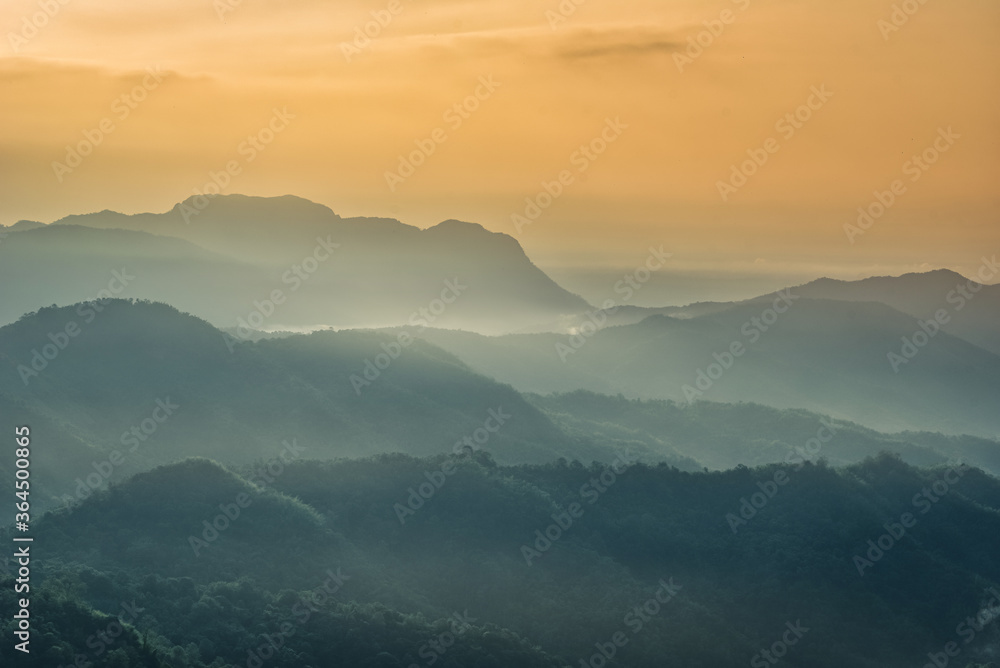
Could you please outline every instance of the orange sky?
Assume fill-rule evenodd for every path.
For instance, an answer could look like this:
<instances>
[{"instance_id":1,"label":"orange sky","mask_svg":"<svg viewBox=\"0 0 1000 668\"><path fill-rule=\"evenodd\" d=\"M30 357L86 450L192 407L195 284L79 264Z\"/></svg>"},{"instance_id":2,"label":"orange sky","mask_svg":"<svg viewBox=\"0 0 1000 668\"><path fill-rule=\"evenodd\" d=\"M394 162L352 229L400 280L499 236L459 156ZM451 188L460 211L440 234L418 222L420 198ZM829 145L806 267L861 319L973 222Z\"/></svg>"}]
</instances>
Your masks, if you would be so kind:
<instances>
[{"instance_id":1,"label":"orange sky","mask_svg":"<svg viewBox=\"0 0 1000 668\"><path fill-rule=\"evenodd\" d=\"M896 30L888 32L894 1L690 0L587 0L554 28L549 21L560 1L386 0L236 0L6 0L0 7L0 224L98 210L161 211L192 194L231 161L240 168L224 191L263 195L296 194L326 204L342 215L386 215L423 227L455 217L513 234L542 265L626 264L642 258L649 243L664 244L680 269L766 270L852 276L944 266L969 271L983 255L1000 251L996 181L1000 166L1000 5L994 0L928 0ZM851 244L843 227L898 178L907 188L885 215ZM531 224L518 230L510 218L565 169L573 176L562 195ZM723 201L718 183L771 137L779 147L746 183ZM916 181L903 164L932 145L942 127L960 136ZM812 86L832 93L790 137L775 124L809 99ZM413 174L390 190L386 176L421 140L435 147ZM581 161L577 148L600 136L608 118L628 125L598 158ZM101 141L78 166L57 176L52 162L66 162L66 145L86 141L86 131ZM240 144L267 126L276 108L294 116L261 151ZM716 36L680 70L676 55L716 20ZM373 13L392 17L369 43L344 51ZM478 89L481 97L463 117L448 111ZM121 100L146 79L143 101ZM498 84L490 93L479 84L481 76ZM160 82L146 74L149 67L165 72Z\"/></svg>"}]
</instances>

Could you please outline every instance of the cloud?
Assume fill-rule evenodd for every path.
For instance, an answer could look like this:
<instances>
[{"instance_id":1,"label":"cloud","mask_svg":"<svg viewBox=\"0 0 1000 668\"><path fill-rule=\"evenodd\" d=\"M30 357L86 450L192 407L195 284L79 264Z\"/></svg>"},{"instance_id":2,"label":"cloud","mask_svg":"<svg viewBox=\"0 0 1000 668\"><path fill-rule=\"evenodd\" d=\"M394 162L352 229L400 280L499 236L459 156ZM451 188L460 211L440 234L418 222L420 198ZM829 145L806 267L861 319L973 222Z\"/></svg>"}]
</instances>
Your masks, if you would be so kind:
<instances>
[{"instance_id":1,"label":"cloud","mask_svg":"<svg viewBox=\"0 0 1000 668\"><path fill-rule=\"evenodd\" d=\"M608 30L599 30L589 29L576 31L571 37L556 45L554 53L559 57L570 60L623 57L643 57L657 55L668 55L679 49L683 43L670 32L639 27L635 28L615 28Z\"/></svg>"}]
</instances>

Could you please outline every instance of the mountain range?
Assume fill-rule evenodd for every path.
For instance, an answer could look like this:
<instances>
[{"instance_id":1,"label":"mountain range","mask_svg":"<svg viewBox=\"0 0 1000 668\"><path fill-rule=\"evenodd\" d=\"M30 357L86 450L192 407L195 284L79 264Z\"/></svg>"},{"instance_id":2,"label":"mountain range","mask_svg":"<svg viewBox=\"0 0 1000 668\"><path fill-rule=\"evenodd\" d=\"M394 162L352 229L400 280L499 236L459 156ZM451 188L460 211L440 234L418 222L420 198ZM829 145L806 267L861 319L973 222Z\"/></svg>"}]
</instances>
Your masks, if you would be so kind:
<instances>
[{"instance_id":1,"label":"mountain range","mask_svg":"<svg viewBox=\"0 0 1000 668\"><path fill-rule=\"evenodd\" d=\"M978 284L952 271L939 271L849 282L824 279L742 302L693 304L685 307L647 308L624 304L597 310L557 285L527 258L517 241L474 224L448 221L424 231L390 219L342 218L324 206L295 197L261 198L234 195L184 201L165 213L128 215L108 211L67 217L49 225L26 221L8 228L0 246L0 320L11 322L42 304L70 305L93 299L118 297L163 302L208 321L240 340L256 341L274 331L408 326L407 334L436 344L482 374L526 392L545 393L584 390L644 399L746 401L782 408L804 408L885 431L927 430L995 438L1000 434L997 375L1000 364L1000 286Z\"/></svg>"},{"instance_id":2,"label":"mountain range","mask_svg":"<svg viewBox=\"0 0 1000 668\"><path fill-rule=\"evenodd\" d=\"M481 373L526 392L545 393L582 389L643 399L665 399L689 403L702 400L761 403L782 408L803 408L858 422L883 431L928 430L954 434L968 433L995 439L1000 433L1000 356L943 330L927 336L916 319L881 303L799 298L792 289L785 313L774 312L775 297L762 298L687 317L655 315L630 325L582 328L575 334L538 333L494 337L436 329L413 333L449 351Z\"/></svg>"},{"instance_id":3,"label":"mountain range","mask_svg":"<svg viewBox=\"0 0 1000 668\"><path fill-rule=\"evenodd\" d=\"M600 310L562 288L531 262L515 238L452 220L423 231L390 219L345 218L304 199L233 196L185 200L166 213L129 216L108 211L0 229L0 413L31 429L31 652L43 665L106 668L314 668L337 665L365 668L651 668L664 665L901 668L918 665L992 668L1000 650L1000 544L1000 290L946 270L852 281L822 279L748 300L659 308L607 303ZM1 556L0 606L14 610L17 560ZM21 494L10 458L0 460L0 495ZM8 642L0 648L4 664L16 654ZM12 638L16 619L0 622Z\"/></svg>"},{"instance_id":4,"label":"mountain range","mask_svg":"<svg viewBox=\"0 0 1000 668\"><path fill-rule=\"evenodd\" d=\"M76 504L94 491L138 472L193 456L208 457L234 467L284 458L330 460L396 452L417 456L485 450L506 465L568 460L611 462L625 450L639 461L668 464L683 471L717 470L784 462L791 457L849 465L887 450L917 466L933 466L960 459L1000 475L1000 452L994 439L924 433L881 434L823 411L781 410L754 403L644 401L580 392L558 395L526 394L477 372L454 355L423 339L384 332L328 331L275 337L253 342L239 340L204 321L163 304L121 300L44 308L0 329L0 407L32 425L46 446L36 463L36 503L46 507ZM824 424L836 434L821 443L815 439ZM13 475L3 475L4 486L13 485ZM430 331L441 336L480 336Z\"/></svg>"},{"instance_id":5,"label":"mountain range","mask_svg":"<svg viewBox=\"0 0 1000 668\"><path fill-rule=\"evenodd\" d=\"M201 668L241 665L299 668L337 665L382 668L435 665L476 668L614 666L643 668L673 664L698 668L767 664L780 653L788 666L882 668L920 666L934 656L960 657L955 665L982 666L1000 651L1000 635L991 621L999 614L1000 482L974 469L942 467L915 469L887 455L839 470L811 464L699 473L627 462L615 467L574 463L500 467L485 452L420 459L399 455L338 462L292 461L268 481L201 459L189 459L139 475L35 523L31 615L45 622L31 649L59 666L81 659L102 666ZM1 575L0 602L12 605L14 577ZM0 657L11 660L13 643L4 643Z\"/></svg>"},{"instance_id":6,"label":"mountain range","mask_svg":"<svg viewBox=\"0 0 1000 668\"><path fill-rule=\"evenodd\" d=\"M387 219L361 218L343 219L326 207L295 197L264 198L233 195L211 198L200 211L191 199L165 213L126 215L109 211L66 217L47 226L26 222L10 227L0 249L0 322L10 322L40 304L68 305L95 296L114 277L112 272L126 270L134 279L120 296L165 301L225 328L242 324L257 328L333 326L338 328L408 324L462 327L485 332L505 332L590 308L583 299L564 290L533 264L512 237L487 231L479 225L451 220L425 230Z\"/></svg>"}]
</instances>

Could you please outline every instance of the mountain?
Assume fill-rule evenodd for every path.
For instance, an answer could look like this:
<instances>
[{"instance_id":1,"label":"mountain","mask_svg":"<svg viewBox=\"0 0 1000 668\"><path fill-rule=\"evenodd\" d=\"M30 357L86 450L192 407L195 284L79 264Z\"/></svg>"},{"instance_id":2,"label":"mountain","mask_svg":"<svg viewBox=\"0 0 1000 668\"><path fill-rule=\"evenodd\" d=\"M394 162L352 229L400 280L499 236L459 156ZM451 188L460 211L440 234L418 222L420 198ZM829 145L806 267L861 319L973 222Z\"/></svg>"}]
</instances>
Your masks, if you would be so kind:
<instances>
[{"instance_id":1,"label":"mountain","mask_svg":"<svg viewBox=\"0 0 1000 668\"><path fill-rule=\"evenodd\" d=\"M74 511L49 514L39 525L40 536L52 541L52 551L32 559L32 625L41 632L32 639L31 654L46 657L40 665L141 666L151 668L213 667L266 664L283 668L338 665L401 668L400 658L425 659L443 636L449 658L443 665L522 665L532 668L565 667L516 634L458 611L446 611L438 617L423 614L430 606L403 614L379 601L377 573L356 560L360 552L328 527L328 520L310 507L274 489L263 489L207 460L190 460L140 475L90 499ZM219 511L225 505L232 519L220 532L206 533ZM0 600L14 610L13 587L7 587ZM9 642L0 652L6 663L18 656ZM85 526L90 538L73 546Z\"/></svg>"},{"instance_id":2,"label":"mountain","mask_svg":"<svg viewBox=\"0 0 1000 668\"><path fill-rule=\"evenodd\" d=\"M642 401L578 391L572 393L543 396L529 394L528 399L568 434L585 434L620 441L635 441L651 449L666 447L713 470L722 470L775 463L825 460L836 467L854 464L876 453L892 452L913 465L927 467L954 461L964 461L1000 477L1000 445L994 440L969 436L949 437L933 432L885 434L849 422L832 420L822 415L799 409L781 410L750 403L731 404L703 401L689 405L661 400Z\"/></svg>"},{"instance_id":3,"label":"mountain","mask_svg":"<svg viewBox=\"0 0 1000 668\"><path fill-rule=\"evenodd\" d=\"M658 316L665 316L678 319L685 319L724 311L734 306L738 302L698 302L683 306L645 307L623 304L613 305L608 308L593 309L585 312L564 316L559 319L524 328L520 333L547 333L556 332L573 334L591 329L638 324L649 317Z\"/></svg>"},{"instance_id":4,"label":"mountain","mask_svg":"<svg viewBox=\"0 0 1000 668\"><path fill-rule=\"evenodd\" d=\"M59 427L67 448L79 441L97 451L65 460L58 476L47 471L37 479L49 481L54 500L88 495L73 483L99 471L97 488L111 478L192 456L208 456L234 465L285 458L333 459L396 451L423 455L486 447L503 462L542 462L561 457L612 460L617 444L567 436L516 391L476 374L451 355L431 345L370 332L321 332L249 343L231 338L199 319L162 304L111 300L68 307L46 307L0 330L0 398L25 407L10 413L19 423L38 416ZM655 456L681 465L685 460L662 447Z\"/></svg>"},{"instance_id":5,"label":"mountain","mask_svg":"<svg viewBox=\"0 0 1000 668\"><path fill-rule=\"evenodd\" d=\"M311 245L317 235L342 234L349 229L373 239L380 236L389 237L396 233L419 235L419 230L390 219L359 218L347 222L327 207L295 196L266 198L240 195L226 195L207 198L191 197L163 213L144 213L128 215L108 210L89 214L71 215L56 221L52 225L80 225L94 228L142 231L158 235L183 239L219 253L263 264L282 264L300 259L306 249L302 247L303 240Z\"/></svg>"},{"instance_id":6,"label":"mountain","mask_svg":"<svg viewBox=\"0 0 1000 668\"><path fill-rule=\"evenodd\" d=\"M639 402L581 393L557 397L528 396L473 371L450 352L422 340L384 332L328 331L242 342L199 319L162 304L111 300L68 307L46 307L0 330L0 408L19 424L30 424L46 447L36 462L36 506L75 505L110 482L191 456L207 456L234 466L312 459L333 459L396 452L419 456L469 450L486 450L504 464L542 463L560 458L609 463L625 449L642 462L665 462L685 472L781 462L813 438L826 417L804 411L782 411L758 405L727 406L708 403ZM806 458L848 465L883 451L897 453L916 466L961 459L1000 475L996 441L918 433L885 435L837 420L837 438ZM0 491L14 484L9 464L0 461ZM525 367L511 371L545 373L547 369L528 355ZM435 331L439 337L477 336Z\"/></svg>"},{"instance_id":7,"label":"mountain","mask_svg":"<svg viewBox=\"0 0 1000 668\"><path fill-rule=\"evenodd\" d=\"M927 337L913 318L879 303L799 298L792 292L787 306L776 296L740 303L723 310L687 318L653 316L633 325L582 330L575 334L541 334L488 337L468 333L430 330L416 334L456 355L474 369L522 391L544 394L582 389L637 398L688 401L754 402L781 408L802 408L890 432L906 430L969 434L995 439L1000 435L1000 357L944 331ZM779 315L773 306L787 309Z\"/></svg>"},{"instance_id":8,"label":"mountain","mask_svg":"<svg viewBox=\"0 0 1000 668\"><path fill-rule=\"evenodd\" d=\"M494 668L510 666L653 668L670 662L692 668L765 664L780 652L789 666L891 668L920 665L951 642L962 651L956 666L989 661L1000 648L995 620L1000 609L1000 482L974 469L940 467L916 469L886 455L841 470L810 464L700 473L623 462L615 469L572 462L502 468L482 453L419 459L400 455L341 462L294 461L265 485L203 459L185 461L133 477L71 509L48 514L35 522L32 592L33 647L58 664L79 655L98 666L137 665L188 668L265 664L281 668L334 665L404 668L413 664ZM451 471L420 504L406 498L427 473ZM117 614L127 623L120 643L95 640ZM12 605L13 576L1 577L3 603ZM4 643L0 656L9 661L13 643Z\"/></svg>"},{"instance_id":9,"label":"mountain","mask_svg":"<svg viewBox=\"0 0 1000 668\"><path fill-rule=\"evenodd\" d=\"M529 260L516 240L507 235L489 232L480 225L451 220L424 230L385 218L341 218L328 208L297 197L264 198L229 195L206 199L192 198L164 213L122 214L110 211L66 217L52 224L50 228L85 227L110 233L107 255L130 259L138 252L169 257L175 264L174 278L199 282L195 285L173 286L168 277L152 270L131 289L130 296L145 299L167 299L220 326L236 327L241 319L256 328L359 327L416 324L464 328L487 332L510 332L589 309L585 300L562 289ZM73 304L73 292L61 288L105 271L103 259L77 253L69 233L39 229L9 233L6 244L0 244L0 265L54 264L47 256L67 259L67 268L50 267L49 282L28 290L17 282L0 284L0 303ZM18 235L35 232L28 256L11 249ZM281 291L281 304L270 313L267 304L274 291ZM142 239L122 236L121 230L148 234ZM194 254L194 246L209 252Z\"/></svg>"},{"instance_id":10,"label":"mountain","mask_svg":"<svg viewBox=\"0 0 1000 668\"><path fill-rule=\"evenodd\" d=\"M49 225L9 234L0 246L0 322L13 322L23 314L54 303L65 305L106 297L137 297L170 303L191 312L212 314L227 323L247 314L250 295L267 294L274 281L258 268L244 262L210 252L186 241L126 230L103 230L73 225Z\"/></svg>"},{"instance_id":11,"label":"mountain","mask_svg":"<svg viewBox=\"0 0 1000 668\"><path fill-rule=\"evenodd\" d=\"M40 227L44 227L44 223L36 221L25 220L21 220L10 226L0 226L0 231L5 233L21 231L26 231L31 229L35 229Z\"/></svg>"},{"instance_id":12,"label":"mountain","mask_svg":"<svg viewBox=\"0 0 1000 668\"><path fill-rule=\"evenodd\" d=\"M848 301L877 301L888 305L897 310L923 320L932 320L939 311L943 311L948 319L943 325L944 331L963 338L996 354L1000 354L1000 284L988 285L980 284L950 270L938 270L924 273L912 273L897 277L876 277L855 281L845 281L823 278L792 289L795 293L807 298L834 299ZM984 257L984 274L997 270L989 268L992 264Z\"/></svg>"},{"instance_id":13,"label":"mountain","mask_svg":"<svg viewBox=\"0 0 1000 668\"><path fill-rule=\"evenodd\" d=\"M1000 355L1000 284L981 284L951 270L937 270L894 277L875 277L854 281L821 278L806 284L790 288L797 295L804 298L864 302L879 302L919 319L930 320L943 310L943 330ZM636 324L649 317L659 315L685 319L721 312L743 302L698 302L683 306L653 307L620 305L565 317L525 330L533 332L571 332L598 324L603 327ZM983 272L987 276L997 263L984 257ZM745 302L752 302L763 298L758 297Z\"/></svg>"}]
</instances>

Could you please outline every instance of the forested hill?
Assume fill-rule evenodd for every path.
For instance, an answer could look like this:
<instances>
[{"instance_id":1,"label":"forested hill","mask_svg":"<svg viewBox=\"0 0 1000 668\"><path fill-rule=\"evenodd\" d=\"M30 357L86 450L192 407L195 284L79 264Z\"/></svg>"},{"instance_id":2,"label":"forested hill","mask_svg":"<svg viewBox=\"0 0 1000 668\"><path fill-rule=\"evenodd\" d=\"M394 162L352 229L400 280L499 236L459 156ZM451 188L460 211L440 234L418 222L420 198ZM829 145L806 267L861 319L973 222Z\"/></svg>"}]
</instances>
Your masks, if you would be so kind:
<instances>
[{"instance_id":1,"label":"forested hill","mask_svg":"<svg viewBox=\"0 0 1000 668\"><path fill-rule=\"evenodd\" d=\"M72 511L52 512L36 524L32 581L37 653L52 666L70 665L78 654L95 666L245 667L268 637L282 641L263 665L282 668L342 665L405 668L416 666L478 667L603 665L599 652L614 653L607 666L649 668L674 665L696 668L760 665L766 651L785 641L783 665L799 667L911 668L954 641L962 652L950 665L985 664L1000 648L991 593L1000 583L1000 482L972 468L915 469L888 455L842 469L810 464L745 468L715 473L686 473L664 465L630 464L627 452L614 468L570 462L504 467L478 452L424 459L392 454L359 461L310 462L230 472L207 460L192 460L146 472L91 498ZM121 612L129 631L104 647L91 637L107 628ZM8 576L0 589L9 599L13 583ZM121 605L141 611L125 617Z\"/></svg>"}]
</instances>

